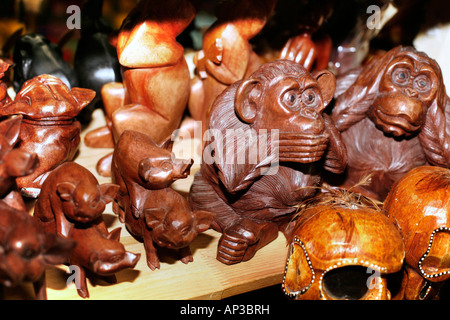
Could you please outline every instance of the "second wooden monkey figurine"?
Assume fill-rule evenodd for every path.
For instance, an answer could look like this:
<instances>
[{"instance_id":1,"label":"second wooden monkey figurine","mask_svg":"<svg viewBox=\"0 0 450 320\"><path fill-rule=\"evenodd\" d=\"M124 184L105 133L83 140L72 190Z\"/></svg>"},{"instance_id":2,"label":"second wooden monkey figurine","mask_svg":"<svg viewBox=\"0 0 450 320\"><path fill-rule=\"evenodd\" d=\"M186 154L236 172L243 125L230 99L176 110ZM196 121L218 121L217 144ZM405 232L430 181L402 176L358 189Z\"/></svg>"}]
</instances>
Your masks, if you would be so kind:
<instances>
[{"instance_id":1,"label":"second wooden monkey figurine","mask_svg":"<svg viewBox=\"0 0 450 320\"><path fill-rule=\"evenodd\" d=\"M208 133L213 142L205 146L200 172L196 174L190 193L190 200L193 210L204 210L216 213L211 227L223 234L218 243L217 259L226 264L232 264L251 259L256 251L276 238L279 231L286 231L299 203L315 194L324 168L336 173L344 171L346 164L346 150L335 127L323 111L333 97L335 86L335 77L326 70L310 73L299 64L286 60L278 60L263 65L247 79L236 82L219 95L212 106Z\"/></svg>"}]
</instances>

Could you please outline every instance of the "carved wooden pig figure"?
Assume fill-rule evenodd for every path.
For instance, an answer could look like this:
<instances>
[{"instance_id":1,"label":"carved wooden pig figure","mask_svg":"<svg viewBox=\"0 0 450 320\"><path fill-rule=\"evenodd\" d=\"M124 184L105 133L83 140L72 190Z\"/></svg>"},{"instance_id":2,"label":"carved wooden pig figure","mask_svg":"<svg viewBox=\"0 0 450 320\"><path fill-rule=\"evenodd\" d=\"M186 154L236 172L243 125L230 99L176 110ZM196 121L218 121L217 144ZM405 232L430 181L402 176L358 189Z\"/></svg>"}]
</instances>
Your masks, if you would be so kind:
<instances>
[{"instance_id":1,"label":"carved wooden pig figure","mask_svg":"<svg viewBox=\"0 0 450 320\"><path fill-rule=\"evenodd\" d=\"M191 211L186 198L171 188L166 188L158 190L147 190L146 202L143 215L138 219L132 215L131 210L127 210L125 214L125 223L129 231L134 235L143 240L146 253L147 264L151 270L160 269L160 261L157 252L157 247L164 247L177 250L183 263L188 263L193 261L193 259L189 245L196 238L198 234L207 230L210 226L214 215L211 213L203 210Z\"/></svg>"},{"instance_id":2,"label":"carved wooden pig figure","mask_svg":"<svg viewBox=\"0 0 450 320\"><path fill-rule=\"evenodd\" d=\"M178 179L187 177L193 160L186 161L175 159L169 150L171 145L169 140L161 146L156 145L151 138L139 132L127 130L123 132L119 139L113 156L112 171L113 182L120 184L120 188L114 204L113 209L119 216L120 220L126 224L129 231L137 237L143 239L147 257L147 264L153 270L160 267L160 263L154 243L158 246L179 250L182 263L193 261L189 246L196 236L209 228L213 217L211 213L199 210L192 212L186 199L176 191L170 188L171 183Z\"/></svg>"},{"instance_id":3,"label":"carved wooden pig figure","mask_svg":"<svg viewBox=\"0 0 450 320\"><path fill-rule=\"evenodd\" d=\"M34 216L41 221L47 231L56 233L67 237L71 228L75 223L84 223L91 222L99 218L105 209L105 205L113 200L119 187L118 185L106 183L100 185L95 177L89 170L74 162L66 162L51 172L42 187L42 193L35 205Z\"/></svg>"},{"instance_id":4,"label":"carved wooden pig figure","mask_svg":"<svg viewBox=\"0 0 450 320\"><path fill-rule=\"evenodd\" d=\"M36 152L39 158L39 165L32 174L16 179L17 186L23 195L31 197L38 197L42 184L49 172L65 161L72 161L79 147L81 126L76 117L79 113L95 96L95 92L89 89L75 88L70 89L59 79L53 76L44 74L27 81L23 86L13 102L0 108L0 116L23 115L23 120L21 124L18 147L23 151L31 153Z\"/></svg>"},{"instance_id":5,"label":"carved wooden pig figure","mask_svg":"<svg viewBox=\"0 0 450 320\"><path fill-rule=\"evenodd\" d=\"M78 294L84 298L88 298L89 294L86 281L86 269L100 276L106 276L110 278L112 282L115 282L115 273L126 268L134 268L140 258L140 254L134 254L125 250L123 244L119 242L121 227L117 228L109 233L104 224L103 219L99 218L100 222L88 227L84 225L78 226L74 226L69 233L69 238L75 240L77 244L69 259L70 265L76 265L80 267L80 288L77 288Z\"/></svg>"},{"instance_id":6,"label":"carved wooden pig figure","mask_svg":"<svg viewBox=\"0 0 450 320\"><path fill-rule=\"evenodd\" d=\"M18 141L22 117L18 116L0 122L0 197L3 197L15 187L15 179L18 177L27 175L32 173L39 162L36 154L27 152L14 147Z\"/></svg>"},{"instance_id":7,"label":"carved wooden pig figure","mask_svg":"<svg viewBox=\"0 0 450 320\"><path fill-rule=\"evenodd\" d=\"M46 233L37 221L27 213L25 206L22 201L15 201L23 207L12 207L3 200L0 203L0 284L8 287L12 287L24 281L29 281L34 283L34 287L37 299L47 299L45 279L45 267L49 264L57 265L65 262L74 246L75 242L52 233ZM21 199L20 195L16 195Z\"/></svg>"},{"instance_id":8,"label":"carved wooden pig figure","mask_svg":"<svg viewBox=\"0 0 450 320\"><path fill-rule=\"evenodd\" d=\"M145 199L148 194L147 190L161 189L169 187L175 180L185 178L189 175L193 160L188 160L176 159L171 150L174 142L169 138L159 145L154 142L152 138L142 133L130 130L127 130L123 132L118 141L113 155L112 168L113 181L120 186L118 196L119 202L123 202L122 197L129 198L129 202L133 211L133 215L137 218L141 216L144 208ZM124 213L122 209L119 216L124 222Z\"/></svg>"}]
</instances>

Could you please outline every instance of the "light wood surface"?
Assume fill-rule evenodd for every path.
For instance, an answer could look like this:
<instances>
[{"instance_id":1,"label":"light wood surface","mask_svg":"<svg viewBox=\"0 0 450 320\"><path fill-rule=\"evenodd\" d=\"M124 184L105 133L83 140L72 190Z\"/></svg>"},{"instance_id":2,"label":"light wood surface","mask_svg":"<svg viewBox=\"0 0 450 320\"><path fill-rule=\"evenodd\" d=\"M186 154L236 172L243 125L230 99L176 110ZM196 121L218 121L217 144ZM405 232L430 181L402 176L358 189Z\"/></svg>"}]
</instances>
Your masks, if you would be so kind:
<instances>
[{"instance_id":1,"label":"light wood surface","mask_svg":"<svg viewBox=\"0 0 450 320\"><path fill-rule=\"evenodd\" d=\"M191 245L194 261L188 264L184 264L177 259L173 251L166 250L162 253L160 270L151 271L147 266L143 244L131 236L112 211L112 205L108 204L104 213L105 220L110 230L118 226L122 227L120 240L129 252L141 253L141 258L135 268L121 271L116 274L117 284L109 284L95 277L88 280L88 287L90 294L90 300L140 300L144 299L161 300L211 299L216 300L281 283L283 274L287 250L285 237L280 233L277 239L257 252L255 256L249 261L230 266L223 264L216 260L217 243L221 234L211 230L199 235ZM66 282L69 275L69 270L67 266L51 266L46 269L48 300L69 300L82 299L78 296L74 283L67 287ZM175 182L173 188L184 194L188 192L195 172L199 169L200 149L200 142L195 139L183 139L174 143L174 151L177 156L185 158L190 157L194 158L195 164L192 168L190 177L186 179ZM110 178L101 177L97 174L95 167L98 159L112 151L112 149L95 149L86 147L82 141L79 153L75 161L90 169L101 183L111 182ZM6 290L5 295L7 299L24 299L33 297L31 285L25 285L21 287ZM82 139L89 130L105 125L102 110L96 110L89 126L82 131ZM29 209L32 210L32 202Z\"/></svg>"}]
</instances>

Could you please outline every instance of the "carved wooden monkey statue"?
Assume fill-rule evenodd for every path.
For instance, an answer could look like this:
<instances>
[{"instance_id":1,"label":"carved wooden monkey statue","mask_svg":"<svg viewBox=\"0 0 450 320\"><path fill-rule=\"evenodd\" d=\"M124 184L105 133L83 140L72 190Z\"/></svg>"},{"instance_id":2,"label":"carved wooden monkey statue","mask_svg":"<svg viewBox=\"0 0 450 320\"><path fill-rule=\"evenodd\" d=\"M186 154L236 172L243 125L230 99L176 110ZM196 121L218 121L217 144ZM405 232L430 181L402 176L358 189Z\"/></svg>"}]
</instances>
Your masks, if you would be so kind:
<instances>
[{"instance_id":1,"label":"carved wooden monkey statue","mask_svg":"<svg viewBox=\"0 0 450 320\"><path fill-rule=\"evenodd\" d=\"M335 181L331 183L345 187L353 186L369 174L373 175L370 183L353 190L382 201L386 196L394 182L410 170L418 166L429 164L446 167L450 164L450 140L446 115L449 110L449 100L445 90L440 67L434 60L410 47L399 46L391 50L381 57L375 58L360 70L360 74L344 93L338 96L331 115L337 128L341 131L348 151L348 163L347 172L341 177L342 181Z\"/></svg>"},{"instance_id":2,"label":"carved wooden monkey statue","mask_svg":"<svg viewBox=\"0 0 450 320\"><path fill-rule=\"evenodd\" d=\"M255 71L262 63L260 59L253 50L249 41L261 31L271 14L277 0L243 0L235 1L221 1L216 9L217 20L205 33L203 39L203 47L194 58L197 74L193 80L188 106L191 116L198 121L202 121L202 130L206 130L208 126L209 110L215 98L227 87L237 81L247 77Z\"/></svg>"},{"instance_id":3,"label":"carved wooden monkey statue","mask_svg":"<svg viewBox=\"0 0 450 320\"><path fill-rule=\"evenodd\" d=\"M344 170L346 163L346 150L335 127L323 111L333 97L336 78L326 70L310 74L305 68L294 62L286 60L278 60L263 65L247 79L235 83L218 96L212 107L208 133L213 137L213 142L204 148L201 170L196 174L190 193L190 201L193 210L204 210L216 213L212 227L223 234L219 242L217 259L226 264L232 264L251 259L257 250L276 238L279 230L284 231L295 213L297 204L315 194L321 179L320 175L323 168L338 173Z\"/></svg>"}]
</instances>

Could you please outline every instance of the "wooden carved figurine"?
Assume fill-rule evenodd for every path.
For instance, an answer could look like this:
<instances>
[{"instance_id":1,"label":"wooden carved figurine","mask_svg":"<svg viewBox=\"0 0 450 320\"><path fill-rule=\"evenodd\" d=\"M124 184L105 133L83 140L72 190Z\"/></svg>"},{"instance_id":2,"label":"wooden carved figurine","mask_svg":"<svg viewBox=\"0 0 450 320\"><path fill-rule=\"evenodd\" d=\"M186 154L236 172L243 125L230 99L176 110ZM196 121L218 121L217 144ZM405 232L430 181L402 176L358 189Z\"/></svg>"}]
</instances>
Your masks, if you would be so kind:
<instances>
[{"instance_id":1,"label":"wooden carved figurine","mask_svg":"<svg viewBox=\"0 0 450 320\"><path fill-rule=\"evenodd\" d=\"M384 203L383 207L386 214L397 226L404 240L406 252L405 263L405 271L401 290L396 299L419 300L438 298L440 289L444 283L450 278L450 263L448 259L450 252L448 244L450 237L450 169L433 166L421 166L410 171L394 184Z\"/></svg>"},{"instance_id":2,"label":"wooden carved figurine","mask_svg":"<svg viewBox=\"0 0 450 320\"><path fill-rule=\"evenodd\" d=\"M18 116L4 120L0 122L0 198L4 198L10 191L15 189L16 185L15 181L17 177L27 176L33 172L39 163L36 153L29 153L15 147L19 139L20 129L22 120L22 116Z\"/></svg>"},{"instance_id":3,"label":"wooden carved figurine","mask_svg":"<svg viewBox=\"0 0 450 320\"><path fill-rule=\"evenodd\" d=\"M332 47L332 38L319 30L322 26L333 13L333 7L336 5L335 0L322 0L292 1L280 0L276 10L282 11L278 19L283 19L289 24L290 28L289 32L296 35L291 36L282 49L280 55L280 59L288 59L296 62L304 66L308 71L326 69L330 58Z\"/></svg>"},{"instance_id":4,"label":"wooden carved figurine","mask_svg":"<svg viewBox=\"0 0 450 320\"><path fill-rule=\"evenodd\" d=\"M29 215L23 202L19 194L15 193L14 205L10 205L10 199L6 200L0 200L0 285L8 287L13 287L24 281L33 282L36 298L42 300L47 298L45 275L45 269L47 265L57 265L65 262L75 246L75 242L52 233L45 232L36 219Z\"/></svg>"},{"instance_id":5,"label":"wooden carved figurine","mask_svg":"<svg viewBox=\"0 0 450 320\"><path fill-rule=\"evenodd\" d=\"M127 130L122 133L114 152L112 166L112 177L114 182L121 185L113 207L114 211L119 215L120 221L124 222L131 234L143 240L149 268L154 270L160 267L160 263L156 247L164 247L177 250L183 263L194 261L189 246L198 234L209 229L213 217L212 213L201 210L192 211L185 197L169 187L175 180L187 177L193 160L184 161L175 158L171 151L171 139L159 147L149 136L135 131Z\"/></svg>"},{"instance_id":6,"label":"wooden carved figurine","mask_svg":"<svg viewBox=\"0 0 450 320\"><path fill-rule=\"evenodd\" d=\"M26 81L43 74L49 74L60 79L66 85L70 88L78 86L78 79L76 73L70 64L64 60L61 49L57 45L53 43L43 35L34 33L24 35L17 40L14 49L13 57L14 65L14 71L13 84L15 92L19 92Z\"/></svg>"},{"instance_id":7,"label":"wooden carved figurine","mask_svg":"<svg viewBox=\"0 0 450 320\"><path fill-rule=\"evenodd\" d=\"M212 107L208 132L212 142L204 148L200 173L196 174L190 192L191 207L195 210L206 210L216 213L212 227L223 234L219 242L217 258L223 263L232 264L251 259L257 250L276 238L279 230L283 231L295 212L298 203L314 195L321 180L321 173L324 168L333 172L343 172L346 162L346 151L338 132L323 111L333 97L336 78L329 72L324 70L310 74L299 64L285 59L264 64L248 78L235 83L218 96Z\"/></svg>"},{"instance_id":8,"label":"wooden carved figurine","mask_svg":"<svg viewBox=\"0 0 450 320\"><path fill-rule=\"evenodd\" d=\"M94 175L84 167L74 162L66 162L52 171L43 184L41 194L35 205L34 217L39 220L46 231L60 235L73 240L77 243L68 260L69 264L80 267L79 273L81 281L80 286L77 290L80 296L84 298L90 297L86 282L86 269L99 276L108 276L111 282L115 282L115 273L126 268L134 268L141 255L127 252L124 247L119 241L121 227L109 232L102 217L106 205L113 200L120 186L111 183L99 184Z\"/></svg>"},{"instance_id":9,"label":"wooden carved figurine","mask_svg":"<svg viewBox=\"0 0 450 320\"><path fill-rule=\"evenodd\" d=\"M91 114L95 108L102 106L101 88L106 84L112 82L122 82L121 72L116 49L110 42L110 37L112 33L112 28L105 23L102 18L103 0L89 0L84 3L81 14L81 37L77 45L74 60L74 69L79 80L79 87L91 89L96 92L96 96L87 107L83 109L79 117L82 123L88 122L91 118Z\"/></svg>"},{"instance_id":10,"label":"wooden carved figurine","mask_svg":"<svg viewBox=\"0 0 450 320\"><path fill-rule=\"evenodd\" d=\"M411 169L421 165L429 164L446 167L450 164L450 140L446 115L448 111L449 101L442 78L441 70L438 64L426 55L417 51L410 47L396 47L381 57L376 57L360 70L353 83L337 99L331 115L336 127L340 130L348 152L348 165L346 173L330 183L344 187L354 186L367 175L371 174L371 182L354 190L381 201L386 197L393 183Z\"/></svg>"},{"instance_id":11,"label":"wooden carved figurine","mask_svg":"<svg viewBox=\"0 0 450 320\"><path fill-rule=\"evenodd\" d=\"M401 236L395 225L378 209L377 211L369 199L361 199L360 195L354 195L341 191L330 194L321 195L299 212L299 217L291 237L284 278L282 288L287 295L298 300L391 300L387 275L399 272L402 268L405 255L405 247Z\"/></svg>"},{"instance_id":12,"label":"wooden carved figurine","mask_svg":"<svg viewBox=\"0 0 450 320\"><path fill-rule=\"evenodd\" d=\"M111 283L116 283L116 279L115 274L122 270L135 267L140 258L140 253L136 254L126 251L125 247L120 241L120 236L121 228L119 227L109 232L105 226L103 219L101 218L89 223L76 224L69 232L69 238L77 242L77 244L69 258L69 264L79 266L80 286L77 290L78 294L83 298L89 298L89 293L86 280L86 270L98 276L101 276Z\"/></svg>"},{"instance_id":13,"label":"wooden carved figurine","mask_svg":"<svg viewBox=\"0 0 450 320\"><path fill-rule=\"evenodd\" d=\"M179 126L188 101L190 89L190 76L187 64L184 57L184 48L176 41L176 37L189 25L196 13L194 5L188 0L174 0L166 1L147 0L139 2L122 23L117 42L117 53L122 69L123 88L119 89L117 83L112 83L112 89L107 84L103 90L106 96L111 91L111 96L104 99L105 108L108 127L99 129L89 133L86 137L86 145L111 147L111 134L115 142L124 130L129 129L145 133L158 143L162 141L173 133ZM98 172L107 176L111 172ZM104 168L100 163L99 167Z\"/></svg>"},{"instance_id":14,"label":"wooden carved figurine","mask_svg":"<svg viewBox=\"0 0 450 320\"><path fill-rule=\"evenodd\" d=\"M7 85L2 81L0 81L0 107L2 107L6 104L11 102L11 99L8 94L7 89ZM0 80L2 79L7 71L11 65L3 60L1 58L0 61Z\"/></svg>"},{"instance_id":15,"label":"wooden carved figurine","mask_svg":"<svg viewBox=\"0 0 450 320\"><path fill-rule=\"evenodd\" d=\"M0 108L0 116L23 115L17 147L25 152L38 154L39 165L32 174L16 179L17 186L23 195L31 197L38 197L42 184L49 172L65 161L73 160L79 147L81 126L76 118L80 111L93 99L95 92L89 89L79 88L70 89L59 79L50 75L40 75L24 83L22 88L13 102Z\"/></svg>"},{"instance_id":16,"label":"wooden carved figurine","mask_svg":"<svg viewBox=\"0 0 450 320\"><path fill-rule=\"evenodd\" d=\"M99 185L98 181L90 171L82 166L74 162L66 162L59 166L50 173L42 186L42 193L35 204L34 215L42 224L48 232L52 232L67 237L72 226L76 223L85 223L99 219L105 209L106 204L112 202L120 186L111 183L107 183Z\"/></svg>"},{"instance_id":17,"label":"wooden carved figurine","mask_svg":"<svg viewBox=\"0 0 450 320\"><path fill-rule=\"evenodd\" d=\"M262 63L260 59L253 50L249 41L261 31L271 14L277 0L256 1L252 0L245 0L241 1L224 1L218 4L216 10L217 21L205 32L203 37L202 50L195 54L194 61L196 68L196 75L193 81L188 107L193 120L202 121L202 132L208 128L209 110L215 98L227 87L237 81L246 78L256 70Z\"/></svg>"}]
</instances>

